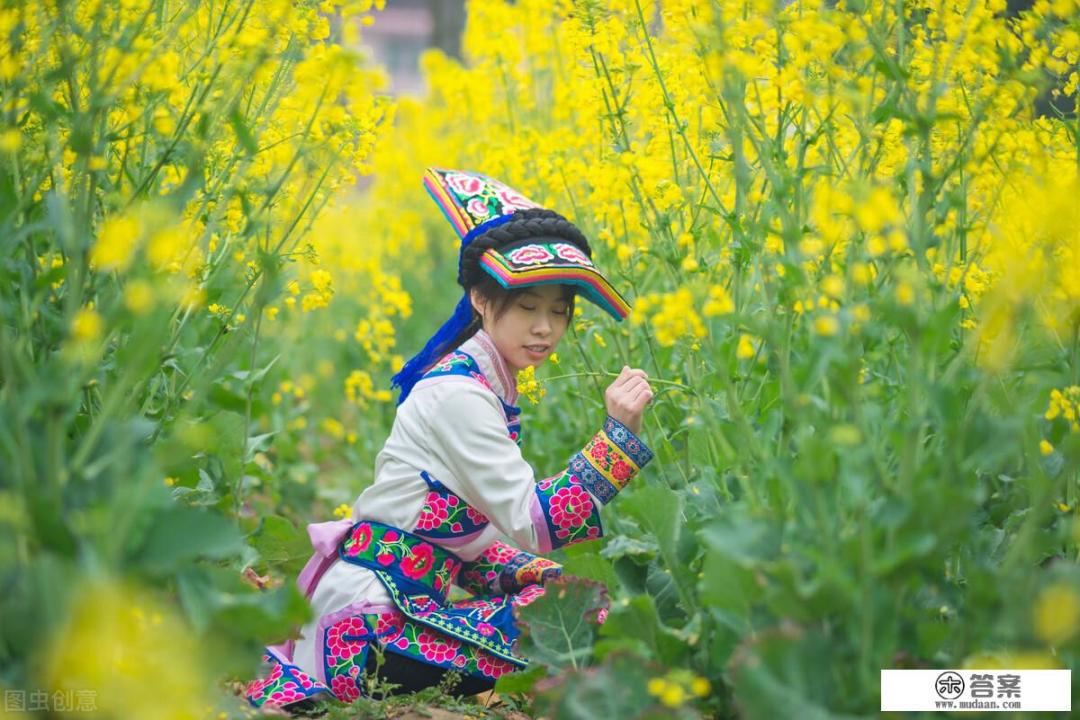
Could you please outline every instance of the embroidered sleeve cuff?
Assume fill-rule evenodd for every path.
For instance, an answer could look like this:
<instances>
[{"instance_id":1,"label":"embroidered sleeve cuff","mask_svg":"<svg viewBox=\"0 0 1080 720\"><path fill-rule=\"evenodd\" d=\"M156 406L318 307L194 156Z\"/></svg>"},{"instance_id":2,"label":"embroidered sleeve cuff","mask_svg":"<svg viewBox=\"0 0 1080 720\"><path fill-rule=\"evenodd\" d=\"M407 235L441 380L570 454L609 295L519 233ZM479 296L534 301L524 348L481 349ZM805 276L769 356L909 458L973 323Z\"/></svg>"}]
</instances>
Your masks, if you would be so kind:
<instances>
[{"instance_id":1,"label":"embroidered sleeve cuff","mask_svg":"<svg viewBox=\"0 0 1080 720\"><path fill-rule=\"evenodd\" d=\"M548 580L561 574L562 566L558 563L521 550L500 541L494 541L476 560L465 563L458 582L466 589L476 595L509 594L518 592L531 584L543 584Z\"/></svg>"},{"instance_id":2,"label":"embroidered sleeve cuff","mask_svg":"<svg viewBox=\"0 0 1080 720\"><path fill-rule=\"evenodd\" d=\"M570 471L579 478L583 486L602 503L608 503L653 457L653 453L638 436L631 432L626 426L609 415L605 420L602 429L588 441L583 450L573 456L569 465Z\"/></svg>"}]
</instances>

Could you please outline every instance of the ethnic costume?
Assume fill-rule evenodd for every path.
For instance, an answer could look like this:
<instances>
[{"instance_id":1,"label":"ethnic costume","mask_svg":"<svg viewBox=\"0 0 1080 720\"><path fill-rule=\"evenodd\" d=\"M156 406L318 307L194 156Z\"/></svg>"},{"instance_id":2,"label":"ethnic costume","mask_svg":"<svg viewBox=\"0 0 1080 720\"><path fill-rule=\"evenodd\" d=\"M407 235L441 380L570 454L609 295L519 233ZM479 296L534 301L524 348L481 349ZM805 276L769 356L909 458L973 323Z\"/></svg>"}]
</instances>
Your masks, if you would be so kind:
<instances>
[{"instance_id":1,"label":"ethnic costume","mask_svg":"<svg viewBox=\"0 0 1080 720\"><path fill-rule=\"evenodd\" d=\"M515 652L514 607L528 604L543 594L543 581L561 573L561 565L537 555L603 535L599 510L652 459L652 451L633 433L611 416L556 474L538 479L521 454L522 431L516 379L490 337L482 328L456 348L446 351L446 337L453 337L469 317L457 312L394 380L403 390L390 435L375 461L375 481L354 502L353 519L313 524L307 527L315 551L297 582L314 609L314 619L301 629L300 639L266 649L267 676L248 685L247 696L252 705L283 705L327 693L347 703L365 692L362 678L373 645L427 665L461 672L465 677L491 681L505 673L525 667L528 661ZM621 320L629 307L579 248L555 238L541 238L505 252L486 251L480 264L506 288L552 282L579 285L585 296ZM473 173L429 169L424 182L462 238L462 249L490 225L505 222L515 210L537 206L501 183ZM449 601L454 584L474 594L467 600Z\"/></svg>"}]
</instances>

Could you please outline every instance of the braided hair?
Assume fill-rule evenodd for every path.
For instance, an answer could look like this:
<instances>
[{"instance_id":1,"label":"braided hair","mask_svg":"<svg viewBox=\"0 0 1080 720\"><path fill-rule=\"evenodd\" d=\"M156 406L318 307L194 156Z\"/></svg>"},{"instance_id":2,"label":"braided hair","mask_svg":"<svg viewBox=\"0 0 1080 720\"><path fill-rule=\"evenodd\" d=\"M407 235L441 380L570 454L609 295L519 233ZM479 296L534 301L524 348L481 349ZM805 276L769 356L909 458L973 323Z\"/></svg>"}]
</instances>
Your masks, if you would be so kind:
<instances>
[{"instance_id":1,"label":"braided hair","mask_svg":"<svg viewBox=\"0 0 1080 720\"><path fill-rule=\"evenodd\" d=\"M489 249L505 251L533 242L549 239L568 242L574 245L591 259L592 251L589 242L579 228L557 212L543 208L529 208L514 212L508 220L477 236L463 250L457 282L467 292L474 288L484 297L495 304L495 318L499 317L523 289L506 290L480 266L480 258ZM456 348L475 334L482 327L482 318L474 309L472 319L467 327L450 343L449 348ZM569 317L573 316L575 290L572 289L568 311Z\"/></svg>"}]
</instances>

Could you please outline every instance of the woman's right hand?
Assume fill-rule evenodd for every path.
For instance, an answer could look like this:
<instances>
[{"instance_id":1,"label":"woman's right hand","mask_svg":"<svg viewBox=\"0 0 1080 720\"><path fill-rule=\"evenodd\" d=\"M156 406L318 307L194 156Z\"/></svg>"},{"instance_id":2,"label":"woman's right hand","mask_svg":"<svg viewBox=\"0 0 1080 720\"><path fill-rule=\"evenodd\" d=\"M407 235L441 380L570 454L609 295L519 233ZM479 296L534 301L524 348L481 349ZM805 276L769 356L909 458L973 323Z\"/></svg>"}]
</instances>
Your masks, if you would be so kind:
<instances>
[{"instance_id":1,"label":"woman's right hand","mask_svg":"<svg viewBox=\"0 0 1080 720\"><path fill-rule=\"evenodd\" d=\"M607 412L610 416L624 425L635 434L639 436L644 408L653 398L653 391L647 380L645 370L624 366L620 374L605 391L605 401Z\"/></svg>"}]
</instances>

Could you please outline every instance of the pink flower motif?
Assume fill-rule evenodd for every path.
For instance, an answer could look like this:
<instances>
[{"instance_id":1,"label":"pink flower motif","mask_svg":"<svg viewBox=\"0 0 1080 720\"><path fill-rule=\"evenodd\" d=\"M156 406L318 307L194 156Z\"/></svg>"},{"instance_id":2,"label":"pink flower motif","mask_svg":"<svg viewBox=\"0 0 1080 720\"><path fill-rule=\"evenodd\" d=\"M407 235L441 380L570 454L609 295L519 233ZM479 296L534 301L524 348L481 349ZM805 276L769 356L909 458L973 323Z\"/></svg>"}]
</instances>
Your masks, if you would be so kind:
<instances>
[{"instance_id":1,"label":"pink flower motif","mask_svg":"<svg viewBox=\"0 0 1080 720\"><path fill-rule=\"evenodd\" d=\"M581 265L592 266L592 263L588 256L578 248L568 243L556 243L554 247L557 255L564 259Z\"/></svg>"},{"instance_id":2,"label":"pink flower motif","mask_svg":"<svg viewBox=\"0 0 1080 720\"><path fill-rule=\"evenodd\" d=\"M446 496L446 502L448 506L456 508L459 504L460 500L457 496L453 495Z\"/></svg>"},{"instance_id":3,"label":"pink flower motif","mask_svg":"<svg viewBox=\"0 0 1080 720\"><path fill-rule=\"evenodd\" d=\"M346 550L347 554L351 556L356 556L367 549L371 542L373 534L371 525L367 523L359 523L353 530L351 538L352 542Z\"/></svg>"},{"instance_id":4,"label":"pink flower motif","mask_svg":"<svg viewBox=\"0 0 1080 720\"><path fill-rule=\"evenodd\" d=\"M461 173L446 173L445 179L450 188L460 195L470 196L475 195L481 192L484 184L482 180L474 176Z\"/></svg>"},{"instance_id":5,"label":"pink flower motif","mask_svg":"<svg viewBox=\"0 0 1080 720\"><path fill-rule=\"evenodd\" d=\"M477 631L481 634L485 636L492 636L495 632L495 628L490 623L482 622L477 624Z\"/></svg>"},{"instance_id":6,"label":"pink flower motif","mask_svg":"<svg viewBox=\"0 0 1080 720\"><path fill-rule=\"evenodd\" d=\"M457 667L464 667L467 661L465 655L461 654L453 658L453 664Z\"/></svg>"},{"instance_id":7,"label":"pink flower motif","mask_svg":"<svg viewBox=\"0 0 1080 720\"><path fill-rule=\"evenodd\" d=\"M507 563L519 553L517 549L500 541L496 541L483 551L483 557L490 562L500 564Z\"/></svg>"},{"instance_id":8,"label":"pink flower motif","mask_svg":"<svg viewBox=\"0 0 1080 720\"><path fill-rule=\"evenodd\" d=\"M537 204L515 191L507 187L503 187L502 189L498 190L497 195L500 201L506 206L516 209L525 209L539 207Z\"/></svg>"},{"instance_id":9,"label":"pink flower motif","mask_svg":"<svg viewBox=\"0 0 1080 720\"><path fill-rule=\"evenodd\" d=\"M512 604L519 607L527 605L544 595L546 589L541 585L528 585L516 594L512 600Z\"/></svg>"},{"instance_id":10,"label":"pink flower motif","mask_svg":"<svg viewBox=\"0 0 1080 720\"><path fill-rule=\"evenodd\" d=\"M490 209L482 199L473 197L467 204L467 208L466 208L470 215L479 220L487 219L491 213Z\"/></svg>"},{"instance_id":11,"label":"pink flower motif","mask_svg":"<svg viewBox=\"0 0 1080 720\"><path fill-rule=\"evenodd\" d=\"M463 525L459 522L455 522L451 524L451 531L455 533L460 533L463 529Z\"/></svg>"},{"instance_id":12,"label":"pink flower motif","mask_svg":"<svg viewBox=\"0 0 1080 720\"><path fill-rule=\"evenodd\" d=\"M571 485L557 489L550 500L550 509L552 522L558 528L565 530L582 527L593 512L593 504L587 492L578 485Z\"/></svg>"},{"instance_id":13,"label":"pink flower motif","mask_svg":"<svg viewBox=\"0 0 1080 720\"><path fill-rule=\"evenodd\" d=\"M305 699L304 694L298 691L296 683L290 681L285 683L277 690L272 693L265 702L266 705L283 705Z\"/></svg>"},{"instance_id":14,"label":"pink flower motif","mask_svg":"<svg viewBox=\"0 0 1080 720\"><path fill-rule=\"evenodd\" d=\"M617 460L613 465L610 471L613 477L618 480L626 480L632 473L632 468L625 462L621 460Z\"/></svg>"},{"instance_id":15,"label":"pink flower motif","mask_svg":"<svg viewBox=\"0 0 1080 720\"><path fill-rule=\"evenodd\" d=\"M418 635L417 640L421 654L430 662L441 664L452 661L458 655L460 648L460 640L429 630L424 630Z\"/></svg>"},{"instance_id":16,"label":"pink flower motif","mask_svg":"<svg viewBox=\"0 0 1080 720\"><path fill-rule=\"evenodd\" d=\"M603 624L607 618L608 610L607 608L600 608L597 614L597 624Z\"/></svg>"},{"instance_id":17,"label":"pink flower motif","mask_svg":"<svg viewBox=\"0 0 1080 720\"><path fill-rule=\"evenodd\" d=\"M439 528L449 515L446 498L436 491L431 491L428 494L416 526L417 530L434 530Z\"/></svg>"},{"instance_id":18,"label":"pink flower motif","mask_svg":"<svg viewBox=\"0 0 1080 720\"><path fill-rule=\"evenodd\" d=\"M454 366L463 362L468 362L463 354L455 351L447 354L431 367L431 371L448 371L452 370Z\"/></svg>"},{"instance_id":19,"label":"pink flower motif","mask_svg":"<svg viewBox=\"0 0 1080 720\"><path fill-rule=\"evenodd\" d=\"M509 662L483 651L477 651L477 667L486 677L497 678L506 673L514 670L515 666Z\"/></svg>"},{"instance_id":20,"label":"pink flower motif","mask_svg":"<svg viewBox=\"0 0 1080 720\"><path fill-rule=\"evenodd\" d=\"M475 525L487 524L490 520L484 514L470 506L466 506L466 514L469 520Z\"/></svg>"},{"instance_id":21,"label":"pink flower motif","mask_svg":"<svg viewBox=\"0 0 1080 720\"><path fill-rule=\"evenodd\" d=\"M590 454L594 459L603 461L606 458L608 451L607 445L601 442L596 442L590 450Z\"/></svg>"},{"instance_id":22,"label":"pink flower motif","mask_svg":"<svg viewBox=\"0 0 1080 720\"><path fill-rule=\"evenodd\" d=\"M327 650L337 657L343 660L350 658L363 651L367 642L360 640L346 639L344 635L363 636L368 635L368 628L360 617L350 617L337 622L328 629L325 642Z\"/></svg>"},{"instance_id":23,"label":"pink flower motif","mask_svg":"<svg viewBox=\"0 0 1080 720\"><path fill-rule=\"evenodd\" d=\"M349 704L360 696L360 691L354 679L348 675L338 675L331 680L331 689L336 698L341 701Z\"/></svg>"},{"instance_id":24,"label":"pink flower motif","mask_svg":"<svg viewBox=\"0 0 1080 720\"><path fill-rule=\"evenodd\" d=\"M381 637L386 636L392 636L400 632L404 624L403 616L399 612L393 611L388 611L379 615L376 624L376 634Z\"/></svg>"},{"instance_id":25,"label":"pink flower motif","mask_svg":"<svg viewBox=\"0 0 1080 720\"><path fill-rule=\"evenodd\" d=\"M550 261L555 257L547 249L540 245L530 244L510 251L507 256L515 265L530 265Z\"/></svg>"},{"instance_id":26,"label":"pink flower motif","mask_svg":"<svg viewBox=\"0 0 1080 720\"><path fill-rule=\"evenodd\" d=\"M434 565L434 556L432 546L426 543L421 543L414 547L411 554L403 559L400 565L402 571L409 579L418 579L422 577L432 569Z\"/></svg>"},{"instance_id":27,"label":"pink flower motif","mask_svg":"<svg viewBox=\"0 0 1080 720\"><path fill-rule=\"evenodd\" d=\"M275 662L273 668L268 676L264 679L258 679L251 682L247 687L245 693L251 700L258 700L263 696L265 689L275 683L281 678L283 671L282 664Z\"/></svg>"},{"instance_id":28,"label":"pink flower motif","mask_svg":"<svg viewBox=\"0 0 1080 720\"><path fill-rule=\"evenodd\" d=\"M486 377L482 374L475 371L470 371L470 376L486 388L490 390L494 391L494 389Z\"/></svg>"},{"instance_id":29,"label":"pink flower motif","mask_svg":"<svg viewBox=\"0 0 1080 720\"><path fill-rule=\"evenodd\" d=\"M384 540L387 542L394 542L399 539L399 535L396 531L390 530L392 531L387 531L384 535Z\"/></svg>"},{"instance_id":30,"label":"pink flower motif","mask_svg":"<svg viewBox=\"0 0 1080 720\"><path fill-rule=\"evenodd\" d=\"M376 557L376 559L381 565L388 566L392 564L396 560L393 554L385 552L382 553L379 553Z\"/></svg>"}]
</instances>

